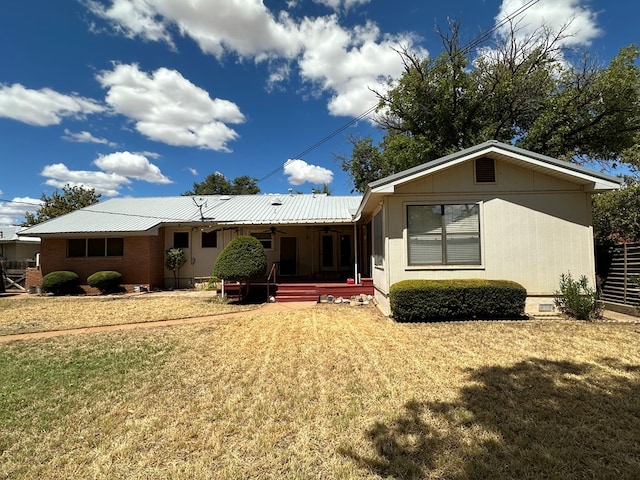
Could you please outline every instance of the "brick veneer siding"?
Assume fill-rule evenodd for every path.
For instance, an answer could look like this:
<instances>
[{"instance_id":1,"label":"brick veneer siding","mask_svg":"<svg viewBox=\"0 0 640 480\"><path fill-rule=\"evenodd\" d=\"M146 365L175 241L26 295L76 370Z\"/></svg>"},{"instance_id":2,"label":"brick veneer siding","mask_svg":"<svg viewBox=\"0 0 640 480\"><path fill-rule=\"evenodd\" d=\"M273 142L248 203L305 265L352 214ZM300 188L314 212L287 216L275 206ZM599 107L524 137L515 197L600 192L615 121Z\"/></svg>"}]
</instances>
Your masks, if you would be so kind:
<instances>
[{"instance_id":1,"label":"brick veneer siding","mask_svg":"<svg viewBox=\"0 0 640 480\"><path fill-rule=\"evenodd\" d=\"M164 275L164 233L162 228L158 235L146 236L124 237L123 257L103 257L67 258L67 238L43 237L40 245L42 276L53 271L66 270L73 271L79 275L81 284L86 284L87 277L98 271L109 270L119 271L122 275L122 284L127 285L141 285L151 289L163 287Z\"/></svg>"}]
</instances>

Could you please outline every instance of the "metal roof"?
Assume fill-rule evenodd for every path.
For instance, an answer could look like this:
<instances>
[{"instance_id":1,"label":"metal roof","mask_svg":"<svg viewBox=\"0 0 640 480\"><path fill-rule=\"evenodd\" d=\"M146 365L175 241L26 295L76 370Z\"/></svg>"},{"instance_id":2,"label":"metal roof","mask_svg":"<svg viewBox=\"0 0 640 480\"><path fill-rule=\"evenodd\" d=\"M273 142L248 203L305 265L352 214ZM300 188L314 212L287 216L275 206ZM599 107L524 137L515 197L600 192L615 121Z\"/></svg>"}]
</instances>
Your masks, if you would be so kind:
<instances>
[{"instance_id":1,"label":"metal roof","mask_svg":"<svg viewBox=\"0 0 640 480\"><path fill-rule=\"evenodd\" d=\"M22 236L21 233L24 227L11 225L13 226L0 226L0 243L39 243L39 239L30 237Z\"/></svg>"},{"instance_id":2,"label":"metal roof","mask_svg":"<svg viewBox=\"0 0 640 480\"><path fill-rule=\"evenodd\" d=\"M24 233L31 236L92 233L136 233L149 231L163 225L169 225L206 222L210 224L239 225L331 224L351 223L361 200L362 196L334 196L323 194L263 194L259 195L229 195L135 198L131 197L110 199L28 228Z\"/></svg>"}]
</instances>

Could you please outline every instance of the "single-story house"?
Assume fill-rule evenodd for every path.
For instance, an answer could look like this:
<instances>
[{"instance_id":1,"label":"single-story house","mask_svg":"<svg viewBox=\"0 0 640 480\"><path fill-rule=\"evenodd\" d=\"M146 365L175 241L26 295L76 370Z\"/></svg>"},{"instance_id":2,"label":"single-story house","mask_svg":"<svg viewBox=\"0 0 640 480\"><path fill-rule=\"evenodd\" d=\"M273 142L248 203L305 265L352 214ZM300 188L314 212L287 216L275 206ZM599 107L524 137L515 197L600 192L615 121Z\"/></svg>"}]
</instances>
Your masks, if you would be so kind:
<instances>
[{"instance_id":1,"label":"single-story house","mask_svg":"<svg viewBox=\"0 0 640 480\"><path fill-rule=\"evenodd\" d=\"M0 226L0 260L4 262L7 268L26 268L26 266L35 264L37 256L40 250L40 239L36 237L24 236L20 233L26 228L19 226Z\"/></svg>"},{"instance_id":2,"label":"single-story house","mask_svg":"<svg viewBox=\"0 0 640 480\"><path fill-rule=\"evenodd\" d=\"M41 237L42 272L71 269L84 278L98 270L118 270L126 283L152 287L172 286L173 274L164 268L165 252L172 247L183 248L189 261L180 269L181 286L210 275L218 254L235 235L255 235L263 243L270 263L280 276L334 281L372 279L376 298L382 311L389 314L389 287L403 279L443 279L466 278L508 279L521 283L528 291L527 311L534 313L549 307L561 273L583 274L595 283L594 243L591 216L591 194L621 187L618 178L492 140L370 183L363 196L336 196L320 194L201 196L111 199L31 227L24 234Z\"/></svg>"},{"instance_id":3,"label":"single-story house","mask_svg":"<svg viewBox=\"0 0 640 480\"><path fill-rule=\"evenodd\" d=\"M621 187L619 179L572 164L495 141L489 141L387 177L369 184L356 214L357 221L372 224L372 275L377 298L383 311L390 312L388 293L391 285L404 279L449 279L472 278L513 280L523 285L528 293L526 312L533 313L546 310L553 305L553 294L558 288L560 274L569 272L576 277L584 274L595 285L594 243L591 212L591 194Z\"/></svg>"},{"instance_id":4,"label":"single-story house","mask_svg":"<svg viewBox=\"0 0 640 480\"><path fill-rule=\"evenodd\" d=\"M0 287L0 292L6 288L11 288L24 289L27 268L36 266L39 259L40 243L40 239L36 237L22 236L21 234L25 227L10 225L12 226L0 226L0 262L2 273L0 276L0 282L4 282Z\"/></svg>"}]
</instances>

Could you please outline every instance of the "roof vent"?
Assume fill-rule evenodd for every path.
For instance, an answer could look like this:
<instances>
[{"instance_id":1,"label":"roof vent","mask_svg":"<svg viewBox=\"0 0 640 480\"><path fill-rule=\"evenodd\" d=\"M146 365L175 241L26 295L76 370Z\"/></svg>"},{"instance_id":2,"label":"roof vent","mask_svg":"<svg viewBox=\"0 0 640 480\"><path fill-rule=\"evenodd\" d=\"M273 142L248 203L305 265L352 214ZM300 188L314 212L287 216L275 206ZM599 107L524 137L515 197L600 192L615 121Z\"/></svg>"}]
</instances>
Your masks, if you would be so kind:
<instances>
[{"instance_id":1,"label":"roof vent","mask_svg":"<svg viewBox=\"0 0 640 480\"><path fill-rule=\"evenodd\" d=\"M271 205L274 206L278 206L282 205L282 202L280 198L276 197L272 200Z\"/></svg>"},{"instance_id":2,"label":"roof vent","mask_svg":"<svg viewBox=\"0 0 640 480\"><path fill-rule=\"evenodd\" d=\"M476 183L496 183L495 170L495 163L494 159L486 157L475 159L475 179Z\"/></svg>"},{"instance_id":3,"label":"roof vent","mask_svg":"<svg viewBox=\"0 0 640 480\"><path fill-rule=\"evenodd\" d=\"M223 195L219 197L219 200L228 200L232 197L228 195Z\"/></svg>"}]
</instances>

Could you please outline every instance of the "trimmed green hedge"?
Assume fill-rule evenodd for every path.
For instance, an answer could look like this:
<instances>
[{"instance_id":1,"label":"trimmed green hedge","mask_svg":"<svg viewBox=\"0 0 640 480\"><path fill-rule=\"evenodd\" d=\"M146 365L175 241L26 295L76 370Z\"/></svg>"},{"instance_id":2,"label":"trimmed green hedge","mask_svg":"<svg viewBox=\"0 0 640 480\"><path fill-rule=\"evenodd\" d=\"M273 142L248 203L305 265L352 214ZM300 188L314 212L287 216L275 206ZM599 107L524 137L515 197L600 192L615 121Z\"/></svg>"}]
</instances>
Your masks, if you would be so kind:
<instances>
[{"instance_id":1,"label":"trimmed green hedge","mask_svg":"<svg viewBox=\"0 0 640 480\"><path fill-rule=\"evenodd\" d=\"M214 266L213 275L226 281L246 281L266 274L267 266L267 258L263 247L259 240L251 236L238 236L231 240L219 255Z\"/></svg>"},{"instance_id":2,"label":"trimmed green hedge","mask_svg":"<svg viewBox=\"0 0 640 480\"><path fill-rule=\"evenodd\" d=\"M392 315L397 322L415 322L460 319L484 319L519 318L525 313L526 289L516 282L501 280L464 279L466 280L407 280L393 284L390 289L390 303Z\"/></svg>"},{"instance_id":3,"label":"trimmed green hedge","mask_svg":"<svg viewBox=\"0 0 640 480\"><path fill-rule=\"evenodd\" d=\"M80 277L76 273L69 271L54 271L47 274L42 278L41 285L43 291L49 293L56 295L62 295L78 293Z\"/></svg>"},{"instance_id":4,"label":"trimmed green hedge","mask_svg":"<svg viewBox=\"0 0 640 480\"><path fill-rule=\"evenodd\" d=\"M100 271L90 275L87 279L87 283L92 287L99 289L101 293L105 294L108 293L112 293L120 291L120 287L122 276L123 275L116 271Z\"/></svg>"}]
</instances>

